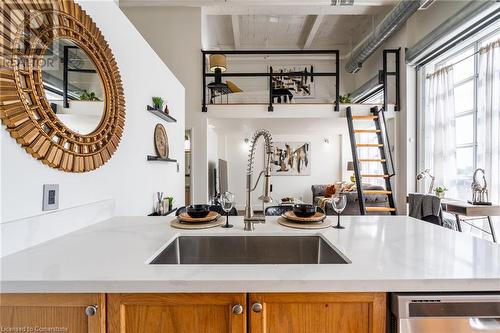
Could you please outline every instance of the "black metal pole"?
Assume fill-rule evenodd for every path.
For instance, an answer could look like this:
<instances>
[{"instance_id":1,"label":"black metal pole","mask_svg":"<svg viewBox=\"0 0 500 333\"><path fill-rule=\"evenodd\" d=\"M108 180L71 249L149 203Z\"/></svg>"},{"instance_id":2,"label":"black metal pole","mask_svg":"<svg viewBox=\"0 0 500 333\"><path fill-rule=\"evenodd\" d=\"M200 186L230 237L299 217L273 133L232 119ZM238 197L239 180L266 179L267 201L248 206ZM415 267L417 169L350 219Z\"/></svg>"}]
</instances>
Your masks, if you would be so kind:
<instances>
[{"instance_id":1,"label":"black metal pole","mask_svg":"<svg viewBox=\"0 0 500 333\"><path fill-rule=\"evenodd\" d=\"M365 201L363 192L362 187L362 178L360 172L360 166L358 157L357 146L354 129L351 107L347 107L346 112L347 120L348 124L352 155L354 167L357 190L357 193L361 216L366 214L365 205Z\"/></svg>"},{"instance_id":2,"label":"black metal pole","mask_svg":"<svg viewBox=\"0 0 500 333\"><path fill-rule=\"evenodd\" d=\"M269 101L268 112L272 112L274 111L273 104L273 70L272 66L270 66L269 71Z\"/></svg>"},{"instance_id":3,"label":"black metal pole","mask_svg":"<svg viewBox=\"0 0 500 333\"><path fill-rule=\"evenodd\" d=\"M396 50L395 51L395 67L396 75L395 73L396 79L396 98L395 111L400 111L400 52L401 48L400 48Z\"/></svg>"},{"instance_id":4,"label":"black metal pole","mask_svg":"<svg viewBox=\"0 0 500 333\"><path fill-rule=\"evenodd\" d=\"M202 112L207 112L206 99L206 88L207 90L206 83L206 56L204 51L202 51L202 74L203 78L202 94Z\"/></svg>"},{"instance_id":5,"label":"black metal pole","mask_svg":"<svg viewBox=\"0 0 500 333\"><path fill-rule=\"evenodd\" d=\"M68 95L68 62L69 50L68 46L64 46L63 57L63 102L64 108L69 108Z\"/></svg>"},{"instance_id":6,"label":"black metal pole","mask_svg":"<svg viewBox=\"0 0 500 333\"><path fill-rule=\"evenodd\" d=\"M384 101L383 102L384 108L383 112L387 111L387 109L388 101L387 103L388 97L388 86L387 88L388 83L387 67L387 50L383 50L383 81L384 79L383 86L383 97Z\"/></svg>"},{"instance_id":7,"label":"black metal pole","mask_svg":"<svg viewBox=\"0 0 500 333\"><path fill-rule=\"evenodd\" d=\"M335 111L340 111L339 101L340 83L340 62L339 51L335 51L336 59L336 72L335 70L336 76L335 74L336 80L336 87L335 91L336 96L335 107Z\"/></svg>"}]
</instances>

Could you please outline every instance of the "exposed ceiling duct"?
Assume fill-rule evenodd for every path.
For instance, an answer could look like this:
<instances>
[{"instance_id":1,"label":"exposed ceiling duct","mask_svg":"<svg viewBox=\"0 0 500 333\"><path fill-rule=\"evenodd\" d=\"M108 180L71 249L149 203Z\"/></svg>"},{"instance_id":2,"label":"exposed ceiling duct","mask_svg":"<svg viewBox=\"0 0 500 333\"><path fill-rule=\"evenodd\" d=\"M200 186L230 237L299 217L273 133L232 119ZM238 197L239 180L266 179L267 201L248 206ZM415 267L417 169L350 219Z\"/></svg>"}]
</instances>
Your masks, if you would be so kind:
<instances>
[{"instance_id":1,"label":"exposed ceiling duct","mask_svg":"<svg viewBox=\"0 0 500 333\"><path fill-rule=\"evenodd\" d=\"M428 53L430 48L450 34L456 31L468 29L464 26L474 27L480 21L482 21L484 16L488 14L488 10L490 7L498 9L500 7L499 3L493 0L485 1L478 1L476 0L466 5L462 8L454 15L449 18L428 34L416 44L406 51L406 61L410 64L414 64L420 60L424 53Z\"/></svg>"},{"instance_id":2,"label":"exposed ceiling duct","mask_svg":"<svg viewBox=\"0 0 500 333\"><path fill-rule=\"evenodd\" d=\"M352 51L351 56L345 67L346 71L350 73L355 73L361 69L362 65L376 50L381 44L385 41L406 22L408 18L418 10L421 4L422 0L403 0L391 10L379 24L375 28L372 34L362 42Z\"/></svg>"}]
</instances>

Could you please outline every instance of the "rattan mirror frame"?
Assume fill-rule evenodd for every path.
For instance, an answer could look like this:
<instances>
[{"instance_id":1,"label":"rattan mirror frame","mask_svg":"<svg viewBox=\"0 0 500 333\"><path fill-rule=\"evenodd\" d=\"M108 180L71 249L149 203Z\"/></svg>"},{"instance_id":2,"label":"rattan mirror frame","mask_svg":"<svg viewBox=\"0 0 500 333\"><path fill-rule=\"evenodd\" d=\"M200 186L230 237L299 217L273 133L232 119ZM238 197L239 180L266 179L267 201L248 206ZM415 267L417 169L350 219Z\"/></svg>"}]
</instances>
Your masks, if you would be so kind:
<instances>
[{"instance_id":1,"label":"rattan mirror frame","mask_svg":"<svg viewBox=\"0 0 500 333\"><path fill-rule=\"evenodd\" d=\"M125 119L125 102L119 69L109 46L101 32L96 25L80 6L72 1L46 0L8 0L1 5L0 64L0 117L10 134L28 153L48 166L68 172L85 172L93 170L101 166L109 160L118 147L124 129ZM69 39L85 51L94 63L103 83L105 99L104 114L98 127L91 133L83 135L74 132L64 125L51 110L45 95L42 80L41 59L48 45L56 38Z\"/></svg>"}]
</instances>

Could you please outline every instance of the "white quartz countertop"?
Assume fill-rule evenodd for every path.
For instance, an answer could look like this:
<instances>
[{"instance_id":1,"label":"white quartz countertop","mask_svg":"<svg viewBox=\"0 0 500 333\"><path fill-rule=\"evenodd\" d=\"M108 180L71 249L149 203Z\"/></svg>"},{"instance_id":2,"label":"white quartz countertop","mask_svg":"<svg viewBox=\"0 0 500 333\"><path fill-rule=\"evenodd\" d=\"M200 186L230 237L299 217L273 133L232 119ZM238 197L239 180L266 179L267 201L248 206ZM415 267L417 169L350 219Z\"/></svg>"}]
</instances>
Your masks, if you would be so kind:
<instances>
[{"instance_id":1,"label":"white quartz countertop","mask_svg":"<svg viewBox=\"0 0 500 333\"><path fill-rule=\"evenodd\" d=\"M194 231L174 229L168 224L172 217L117 217L1 259L1 292L253 292L404 291L500 291L500 245L403 216L347 216L342 219L346 229L303 230L286 228L278 224L275 218L268 218L266 224L257 224L254 232L244 231L242 217L232 217L230 222L236 226L230 229L217 228ZM315 235L320 234L351 260L351 264L309 265L148 265L154 254L179 235Z\"/></svg>"}]
</instances>

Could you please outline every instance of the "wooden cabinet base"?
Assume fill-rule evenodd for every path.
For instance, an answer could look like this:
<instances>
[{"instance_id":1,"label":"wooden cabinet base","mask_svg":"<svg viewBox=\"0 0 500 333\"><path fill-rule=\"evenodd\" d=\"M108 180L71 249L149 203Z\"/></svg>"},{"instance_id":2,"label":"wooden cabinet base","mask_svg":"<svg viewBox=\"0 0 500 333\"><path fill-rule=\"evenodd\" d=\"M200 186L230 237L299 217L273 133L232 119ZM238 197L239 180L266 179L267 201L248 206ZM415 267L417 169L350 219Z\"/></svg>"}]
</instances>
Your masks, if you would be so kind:
<instances>
[{"instance_id":1,"label":"wooden cabinet base","mask_svg":"<svg viewBox=\"0 0 500 333\"><path fill-rule=\"evenodd\" d=\"M192 333L213 332L246 333L246 294L240 293L236 294L108 294L108 333L150 333L154 332L171 333ZM242 313L238 313L237 309L242 309Z\"/></svg>"},{"instance_id":2,"label":"wooden cabinet base","mask_svg":"<svg viewBox=\"0 0 500 333\"><path fill-rule=\"evenodd\" d=\"M386 303L386 293L259 293L250 295L249 299L250 313L250 333L276 333L280 332L295 333L385 333ZM256 312L253 308L262 310Z\"/></svg>"},{"instance_id":3,"label":"wooden cabinet base","mask_svg":"<svg viewBox=\"0 0 500 333\"><path fill-rule=\"evenodd\" d=\"M60 332L83 333L104 333L106 324L106 303L104 294L0 294L0 332Z\"/></svg>"},{"instance_id":4,"label":"wooden cabinet base","mask_svg":"<svg viewBox=\"0 0 500 333\"><path fill-rule=\"evenodd\" d=\"M170 333L246 333L248 328L250 333L385 333L386 319L386 293L209 293L198 294L126 293L110 294L0 294L0 331L16 331L13 329L26 327L28 332L48 328L55 332L88 333L151 333L155 332Z\"/></svg>"}]
</instances>

